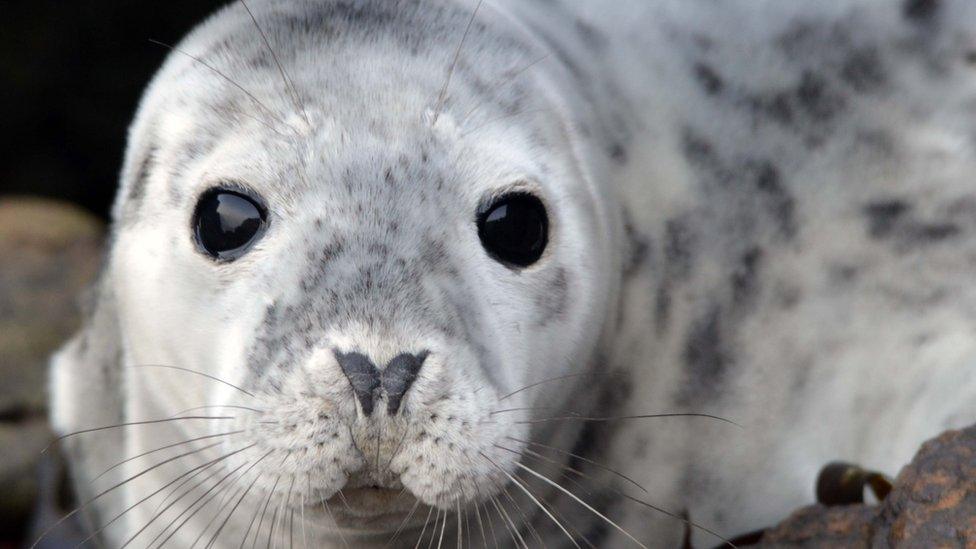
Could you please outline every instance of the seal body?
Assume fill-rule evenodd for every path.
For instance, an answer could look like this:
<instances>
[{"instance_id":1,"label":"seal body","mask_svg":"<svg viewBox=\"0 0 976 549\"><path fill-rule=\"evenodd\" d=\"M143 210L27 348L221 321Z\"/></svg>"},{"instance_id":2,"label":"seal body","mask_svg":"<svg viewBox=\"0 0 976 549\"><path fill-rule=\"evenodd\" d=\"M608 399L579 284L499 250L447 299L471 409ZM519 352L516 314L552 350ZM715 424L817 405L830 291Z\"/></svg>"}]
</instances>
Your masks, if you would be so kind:
<instances>
[{"instance_id":1,"label":"seal body","mask_svg":"<svg viewBox=\"0 0 976 549\"><path fill-rule=\"evenodd\" d=\"M926 437L973 421L976 231L976 6L964 1L889 0L680 2L424 1L269 1L230 5L193 32L174 52L148 89L134 123L116 207L112 246L87 326L53 362L54 425L63 433L130 422L134 424L66 438L85 511L109 545L237 546L274 540L323 546L435 543L573 546L677 546L688 532L702 546L777 521L790 508L810 502L818 467L840 459L895 473ZM484 251L475 222L482 203L512 191L538 196L548 215L548 245L536 263L523 269L501 264ZM267 230L246 254L230 263L206 258L194 241L194 212L202 195L220 186L258 195L267 207ZM707 414L713 417L647 417L658 414Z\"/></svg>"}]
</instances>

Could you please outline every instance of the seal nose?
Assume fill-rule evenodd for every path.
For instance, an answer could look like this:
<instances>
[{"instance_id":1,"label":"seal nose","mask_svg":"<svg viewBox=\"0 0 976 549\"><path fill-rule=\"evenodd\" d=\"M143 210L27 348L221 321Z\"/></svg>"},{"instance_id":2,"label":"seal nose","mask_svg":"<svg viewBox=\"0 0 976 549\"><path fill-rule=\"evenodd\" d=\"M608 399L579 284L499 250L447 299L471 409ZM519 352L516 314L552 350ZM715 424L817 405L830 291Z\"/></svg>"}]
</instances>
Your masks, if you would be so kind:
<instances>
[{"instance_id":1,"label":"seal nose","mask_svg":"<svg viewBox=\"0 0 976 549\"><path fill-rule=\"evenodd\" d=\"M345 353L334 349L334 355L341 369L349 381L354 392L361 405L364 415L371 416L374 408L374 401L382 391L387 396L387 413L392 416L398 412L404 396L418 376L421 368L430 352L424 351L417 354L401 353L388 362L381 372L368 356L355 352Z\"/></svg>"}]
</instances>

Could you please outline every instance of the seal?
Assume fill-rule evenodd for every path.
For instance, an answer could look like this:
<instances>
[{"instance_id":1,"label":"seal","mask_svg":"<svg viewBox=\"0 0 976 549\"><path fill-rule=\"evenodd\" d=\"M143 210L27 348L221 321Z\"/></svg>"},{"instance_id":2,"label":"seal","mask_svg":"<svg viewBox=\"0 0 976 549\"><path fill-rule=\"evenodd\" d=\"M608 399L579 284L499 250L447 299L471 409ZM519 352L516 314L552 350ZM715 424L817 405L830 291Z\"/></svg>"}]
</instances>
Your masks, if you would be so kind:
<instances>
[{"instance_id":1,"label":"seal","mask_svg":"<svg viewBox=\"0 0 976 549\"><path fill-rule=\"evenodd\" d=\"M83 330L52 359L53 424L62 435L91 535L113 546L239 547L245 544L373 547L433 545L639 547L720 544L734 534L777 522L790 507L809 502L819 466L838 459L893 473L931 434L973 421L976 390L976 193L976 27L976 5L966 0L609 2L413 0L249 0L225 7L177 45L142 100L130 132L108 256Z\"/></svg>"}]
</instances>

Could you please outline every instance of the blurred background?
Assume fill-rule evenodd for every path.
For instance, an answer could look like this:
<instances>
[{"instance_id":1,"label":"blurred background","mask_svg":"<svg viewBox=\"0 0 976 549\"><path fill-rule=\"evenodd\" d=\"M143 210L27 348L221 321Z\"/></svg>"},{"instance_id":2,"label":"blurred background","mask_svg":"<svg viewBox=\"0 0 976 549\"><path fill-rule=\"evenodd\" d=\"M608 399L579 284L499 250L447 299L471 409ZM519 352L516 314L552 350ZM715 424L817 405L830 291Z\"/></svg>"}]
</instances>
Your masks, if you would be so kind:
<instances>
[{"instance_id":1,"label":"blurred background","mask_svg":"<svg viewBox=\"0 0 976 549\"><path fill-rule=\"evenodd\" d=\"M39 487L48 492L57 482L37 473L41 451L51 438L46 425L46 359L78 326L78 298L97 272L105 226L124 149L126 130L143 88L168 52L149 39L174 44L197 22L226 2L214 0L169 0L161 3L142 0L0 0L0 149L4 154L0 167L0 491L0 549L22 547L32 516L53 510L43 508L56 503L53 493L38 499ZM57 474L55 465L46 464L47 477ZM50 547L73 546L54 542Z\"/></svg>"},{"instance_id":2,"label":"blurred background","mask_svg":"<svg viewBox=\"0 0 976 549\"><path fill-rule=\"evenodd\" d=\"M1 0L0 12L0 77L2 84L0 147L6 160L0 164L0 195L23 194L52 197L76 203L99 216L105 215L114 190L124 144L125 131L143 88L168 51L148 41L152 38L173 45L197 22L226 2L211 0L171 0L151 3L144 0L91 0L66 2L62 0Z\"/></svg>"}]
</instances>

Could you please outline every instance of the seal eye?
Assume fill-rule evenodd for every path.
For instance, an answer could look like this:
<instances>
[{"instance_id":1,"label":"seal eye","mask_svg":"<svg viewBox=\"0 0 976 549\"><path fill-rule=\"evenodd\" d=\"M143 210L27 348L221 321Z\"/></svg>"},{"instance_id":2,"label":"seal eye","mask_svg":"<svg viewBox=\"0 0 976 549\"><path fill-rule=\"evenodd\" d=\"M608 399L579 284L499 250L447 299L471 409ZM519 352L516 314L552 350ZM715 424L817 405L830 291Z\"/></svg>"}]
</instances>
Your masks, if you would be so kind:
<instances>
[{"instance_id":1,"label":"seal eye","mask_svg":"<svg viewBox=\"0 0 976 549\"><path fill-rule=\"evenodd\" d=\"M528 193L522 192L514 192L497 198L479 213L477 220L479 238L488 254L498 261L511 267L526 267L538 261L545 249L548 238L548 220L545 208L540 199Z\"/></svg>"},{"instance_id":2,"label":"seal eye","mask_svg":"<svg viewBox=\"0 0 976 549\"><path fill-rule=\"evenodd\" d=\"M243 255L262 233L267 223L267 213L263 206L256 200L239 192L218 188L206 191L200 198L196 207L193 219L193 225L197 243L202 250L215 259L222 261L231 261Z\"/></svg>"}]
</instances>

